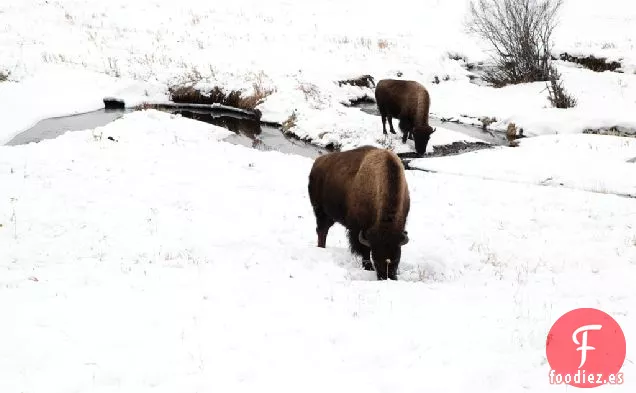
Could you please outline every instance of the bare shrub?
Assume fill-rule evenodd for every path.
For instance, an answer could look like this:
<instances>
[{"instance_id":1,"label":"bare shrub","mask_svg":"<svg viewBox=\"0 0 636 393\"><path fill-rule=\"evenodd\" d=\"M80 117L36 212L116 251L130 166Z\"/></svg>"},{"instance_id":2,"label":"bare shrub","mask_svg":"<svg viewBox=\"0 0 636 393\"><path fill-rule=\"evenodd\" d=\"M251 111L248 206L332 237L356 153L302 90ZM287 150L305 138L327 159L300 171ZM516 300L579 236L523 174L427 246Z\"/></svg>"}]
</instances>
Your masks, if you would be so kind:
<instances>
[{"instance_id":1,"label":"bare shrub","mask_svg":"<svg viewBox=\"0 0 636 393\"><path fill-rule=\"evenodd\" d=\"M547 87L548 93L548 99L552 105L554 107L562 109L571 108L576 106L577 100L568 93L565 90L560 79L561 76L555 67L551 66L550 69L549 83Z\"/></svg>"},{"instance_id":2,"label":"bare shrub","mask_svg":"<svg viewBox=\"0 0 636 393\"><path fill-rule=\"evenodd\" d=\"M564 0L471 0L470 7L470 19L468 23L468 30L486 40L494 50L493 60L495 66L486 71L484 79L496 87L500 87L510 84L523 83L549 80L550 74L552 41L551 37L557 23L557 14Z\"/></svg>"}]
</instances>

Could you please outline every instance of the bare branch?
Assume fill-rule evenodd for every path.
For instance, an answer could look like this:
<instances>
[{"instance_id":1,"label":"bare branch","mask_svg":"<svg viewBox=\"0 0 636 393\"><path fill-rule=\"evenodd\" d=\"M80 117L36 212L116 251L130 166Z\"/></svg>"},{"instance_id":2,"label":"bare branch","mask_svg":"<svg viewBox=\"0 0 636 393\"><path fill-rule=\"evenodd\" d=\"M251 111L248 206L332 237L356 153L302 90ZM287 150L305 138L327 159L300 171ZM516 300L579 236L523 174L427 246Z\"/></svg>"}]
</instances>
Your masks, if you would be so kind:
<instances>
[{"instance_id":1,"label":"bare branch","mask_svg":"<svg viewBox=\"0 0 636 393\"><path fill-rule=\"evenodd\" d=\"M494 53L493 57L495 68L487 77L487 81L497 86L517 83L537 81L547 81L550 75L551 53L551 36L557 24L557 14L564 0L470 0L470 13L471 19L468 26L469 31L481 37L489 43Z\"/></svg>"}]
</instances>

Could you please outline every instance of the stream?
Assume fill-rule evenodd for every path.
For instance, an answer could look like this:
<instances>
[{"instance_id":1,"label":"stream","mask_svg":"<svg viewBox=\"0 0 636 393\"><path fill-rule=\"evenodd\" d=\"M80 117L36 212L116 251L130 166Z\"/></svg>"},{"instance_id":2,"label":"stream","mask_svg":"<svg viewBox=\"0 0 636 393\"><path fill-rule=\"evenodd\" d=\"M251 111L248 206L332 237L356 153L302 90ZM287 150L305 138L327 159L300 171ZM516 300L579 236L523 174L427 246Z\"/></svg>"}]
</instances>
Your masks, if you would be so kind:
<instances>
[{"instance_id":1,"label":"stream","mask_svg":"<svg viewBox=\"0 0 636 393\"><path fill-rule=\"evenodd\" d=\"M267 125L246 116L229 111L218 110L212 111L204 109L187 109L175 108L168 111L172 113L225 128L235 133L223 140L231 143L265 151L272 150L314 158L329 152L330 150L283 134L279 128ZM12 146L39 142L43 140L55 138L69 131L79 131L103 126L121 117L133 109L102 109L80 114L46 119L39 122L16 136L6 144ZM431 118L431 125L443 127L477 139L484 142L458 142L448 145L434 147L434 152L426 155L432 157L458 154L505 144L506 140L501 136L488 133L476 127L446 122ZM366 113L380 117L374 103L362 103L354 106ZM399 154L407 168L410 160L416 157L415 153L403 153Z\"/></svg>"}]
</instances>

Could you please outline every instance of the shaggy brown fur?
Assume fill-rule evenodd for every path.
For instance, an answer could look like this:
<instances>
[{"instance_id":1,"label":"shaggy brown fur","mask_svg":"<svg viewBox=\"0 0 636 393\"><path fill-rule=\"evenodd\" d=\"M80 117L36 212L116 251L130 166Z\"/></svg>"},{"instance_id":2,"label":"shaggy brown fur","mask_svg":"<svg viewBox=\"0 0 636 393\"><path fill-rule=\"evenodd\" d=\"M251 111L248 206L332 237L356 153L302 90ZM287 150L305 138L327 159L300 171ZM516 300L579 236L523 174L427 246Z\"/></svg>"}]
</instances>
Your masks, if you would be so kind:
<instances>
[{"instance_id":1,"label":"shaggy brown fur","mask_svg":"<svg viewBox=\"0 0 636 393\"><path fill-rule=\"evenodd\" d=\"M399 118L399 127L403 133L402 142L406 143L408 137L414 140L416 151L419 155L424 155L431 135L435 130L429 124L430 96L425 87L416 81L385 79L378 82L375 91L376 102L382 119L383 133L387 135L386 124L387 117L391 133L396 134L392 122L392 118Z\"/></svg>"},{"instance_id":2,"label":"shaggy brown fur","mask_svg":"<svg viewBox=\"0 0 636 393\"><path fill-rule=\"evenodd\" d=\"M403 166L397 155L387 150L368 146L364 146L353 150L332 153L318 157L314 163L309 176L308 192L317 222L316 230L318 239L318 247L325 248L328 231L336 221L347 229L350 247L352 252L362 257L365 270L372 270L374 266L379 280L397 280L397 270L401 255L401 247L409 242L405 227L410 208L410 197ZM371 264L371 254L374 260Z\"/></svg>"}]
</instances>

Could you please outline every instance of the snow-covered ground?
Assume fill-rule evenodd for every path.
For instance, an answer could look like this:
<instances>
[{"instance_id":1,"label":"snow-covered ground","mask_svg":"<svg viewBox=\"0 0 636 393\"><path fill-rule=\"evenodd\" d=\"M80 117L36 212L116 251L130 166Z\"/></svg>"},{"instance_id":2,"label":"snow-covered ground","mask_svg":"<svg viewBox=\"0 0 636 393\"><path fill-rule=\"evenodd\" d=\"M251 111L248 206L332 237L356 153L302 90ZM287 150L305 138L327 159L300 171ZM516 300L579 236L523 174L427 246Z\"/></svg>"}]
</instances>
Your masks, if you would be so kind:
<instances>
[{"instance_id":1,"label":"snow-covered ground","mask_svg":"<svg viewBox=\"0 0 636 393\"><path fill-rule=\"evenodd\" d=\"M0 140L7 140L38 119L100 106L104 95L126 95L131 106L143 99L164 99L167 86L187 80L200 80L202 85L244 90L249 95L254 83L275 91L260 107L266 120L283 122L296 111L298 120L292 132L322 145L341 141L346 147L381 140L379 121L341 103L371 92L368 88L339 87L336 81L369 74L379 79L398 75L423 82L431 91L433 115L444 117L495 117L494 129L504 129L512 120L529 135L580 132L584 129L618 125L636 130L636 83L634 49L636 10L628 0L567 0L561 14L562 23L555 34L555 50L581 54L608 55L623 62L626 73L596 73L560 63L565 87L579 100L579 107L563 111L549 108L544 83L495 89L471 84L462 62L451 59L460 56L472 62L486 59L485 44L464 33L467 0L425 0L417 2L395 0L388 8L385 2L362 0L327 0L314 7L301 2L238 0L233 2L188 0L173 2L154 0L113 0L105 2L86 0L4 0L0 6L0 70L10 71L9 79L25 86L14 87L12 82L0 83L3 123L0 129ZM106 80L103 73L123 80ZM431 83L436 76L442 83Z\"/></svg>"},{"instance_id":2,"label":"snow-covered ground","mask_svg":"<svg viewBox=\"0 0 636 393\"><path fill-rule=\"evenodd\" d=\"M219 141L229 133L223 129L156 111L134 112L100 129L67 133L59 138L25 146L0 147L0 316L0 392L91 392L308 391L423 392L545 392L550 389L544 343L551 324L565 312L577 307L597 306L615 317L628 337L624 385L609 387L607 391L634 392L634 341L628 338L636 330L634 278L636 268L635 200L605 194L418 171L406 172L413 202L408 227L412 241L404 248L399 282L377 282L373 273L362 270L347 250L343 228L334 225L324 250L316 248L315 224L306 189L311 159L274 152L263 152ZM542 156L528 154L524 162L530 168L541 162Z\"/></svg>"},{"instance_id":3,"label":"snow-covered ground","mask_svg":"<svg viewBox=\"0 0 636 393\"><path fill-rule=\"evenodd\" d=\"M578 99L578 107L566 110L548 108L544 83L493 88L472 84L457 55L473 62L485 60L484 46L462 30L467 0L378 1L327 0L311 5L300 1L20 0L0 1L0 74L9 76L0 86L0 145L42 119L102 108L105 95L124 98L128 106L167 99L167 87L187 80L251 93L254 84L274 91L259 108L267 120L281 122L296 114L294 133L319 145L337 144L346 149L369 143L409 152L397 135L384 139L380 118L343 104L373 92L369 89L338 85L337 81L370 73L376 80L397 75L423 82L431 92L433 116L471 121L483 116L496 117L495 129L505 129L511 120L529 136L517 148L501 147L457 156L414 160L410 165L433 172L407 171L412 207L398 282L379 282L348 253L343 228L334 225L324 249L317 249L313 214L306 194L312 159L251 149L222 141L230 133L220 128L156 111L133 112L101 128L70 133L35 144L0 148L0 358L0 392L295 392L354 391L377 392L547 392L550 387L545 351L546 333L557 318L576 307L597 307L614 316L627 336L625 384L600 390L634 392L636 307L636 200L623 195L636 193L636 145L632 139L580 134L586 128L619 126L636 129L635 7L628 0L566 0L555 39L556 51L621 60L624 73L597 73L557 61L566 89ZM474 138L439 126L428 147Z\"/></svg>"},{"instance_id":4,"label":"snow-covered ground","mask_svg":"<svg viewBox=\"0 0 636 393\"><path fill-rule=\"evenodd\" d=\"M526 182L531 184L561 186L594 192L636 196L636 139L596 135L556 135L522 139L518 148L500 147L468 153L458 156L423 158L411 161L410 167L424 170L514 182Z\"/></svg>"}]
</instances>

